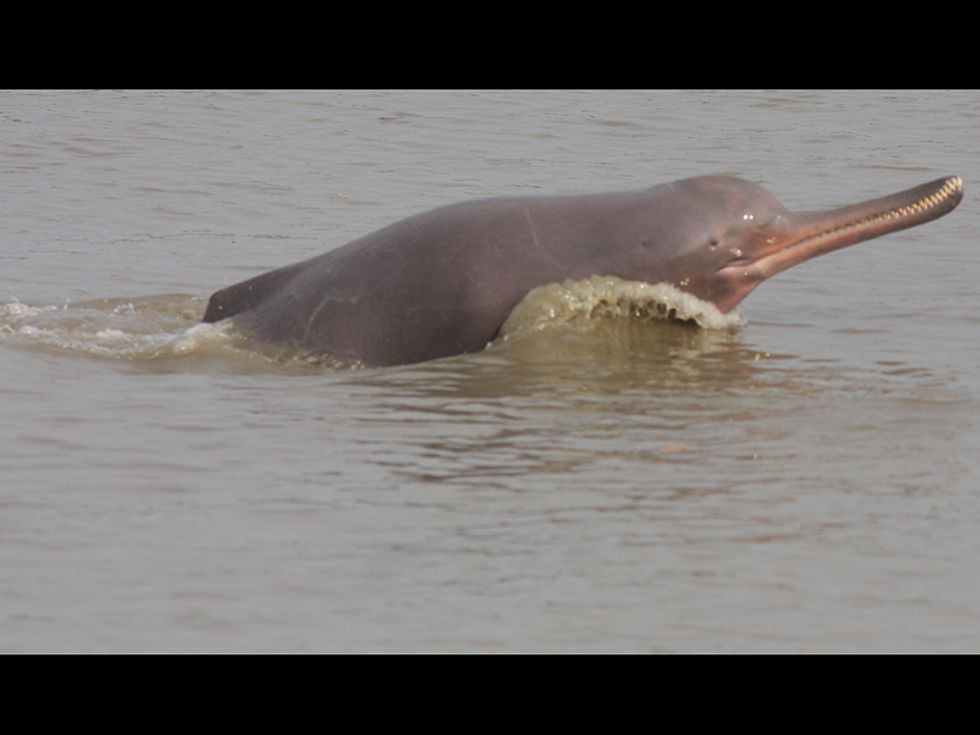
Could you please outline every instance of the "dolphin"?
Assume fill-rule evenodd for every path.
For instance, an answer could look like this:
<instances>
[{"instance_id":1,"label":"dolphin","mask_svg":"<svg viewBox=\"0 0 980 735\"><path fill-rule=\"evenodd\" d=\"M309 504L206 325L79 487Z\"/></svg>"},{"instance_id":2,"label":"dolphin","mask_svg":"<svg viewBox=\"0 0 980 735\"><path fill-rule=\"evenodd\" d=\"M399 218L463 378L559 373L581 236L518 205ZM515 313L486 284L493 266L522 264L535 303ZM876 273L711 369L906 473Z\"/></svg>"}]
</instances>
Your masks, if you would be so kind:
<instances>
[{"instance_id":1,"label":"dolphin","mask_svg":"<svg viewBox=\"0 0 980 735\"><path fill-rule=\"evenodd\" d=\"M685 179L641 189L597 194L490 198L449 205L411 216L321 255L271 271L213 293L202 321L210 323L233 317L237 329L257 339L303 353L369 366L408 364L480 350L490 343L515 306L536 286L599 275L650 283L668 283L729 312L763 281L796 264L849 245L934 220L955 208L964 196L960 177L946 177L881 198L825 211L789 212L759 184L732 176L712 175Z\"/></svg>"}]
</instances>

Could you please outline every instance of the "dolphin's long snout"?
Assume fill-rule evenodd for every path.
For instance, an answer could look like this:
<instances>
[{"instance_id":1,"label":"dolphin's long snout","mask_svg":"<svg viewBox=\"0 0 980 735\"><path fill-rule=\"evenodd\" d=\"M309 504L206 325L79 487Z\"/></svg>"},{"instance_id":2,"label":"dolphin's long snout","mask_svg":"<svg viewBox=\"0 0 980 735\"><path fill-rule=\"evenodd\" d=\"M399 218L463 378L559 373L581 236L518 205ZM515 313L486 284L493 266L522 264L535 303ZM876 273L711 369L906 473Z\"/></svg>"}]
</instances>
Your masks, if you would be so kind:
<instances>
[{"instance_id":1,"label":"dolphin's long snout","mask_svg":"<svg viewBox=\"0 0 980 735\"><path fill-rule=\"evenodd\" d=\"M762 255L748 266L756 277L768 278L794 265L820 255L860 242L931 221L953 210L962 199L964 191L963 181L957 175L936 180L898 193L827 211L792 214L789 218L790 225L784 237L779 238L776 249Z\"/></svg>"}]
</instances>

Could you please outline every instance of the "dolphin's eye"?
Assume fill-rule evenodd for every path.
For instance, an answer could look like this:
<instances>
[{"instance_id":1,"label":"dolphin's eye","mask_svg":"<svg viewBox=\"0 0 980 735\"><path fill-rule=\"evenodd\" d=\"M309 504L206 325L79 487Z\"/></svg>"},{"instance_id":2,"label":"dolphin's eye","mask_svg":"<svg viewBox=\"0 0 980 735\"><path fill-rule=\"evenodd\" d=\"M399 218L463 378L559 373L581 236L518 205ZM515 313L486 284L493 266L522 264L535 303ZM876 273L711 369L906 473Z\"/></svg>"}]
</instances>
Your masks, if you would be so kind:
<instances>
[{"instance_id":1,"label":"dolphin's eye","mask_svg":"<svg viewBox=\"0 0 980 735\"><path fill-rule=\"evenodd\" d=\"M717 248L719 244L718 240L715 238L711 238L708 242L709 248L713 250Z\"/></svg>"}]
</instances>

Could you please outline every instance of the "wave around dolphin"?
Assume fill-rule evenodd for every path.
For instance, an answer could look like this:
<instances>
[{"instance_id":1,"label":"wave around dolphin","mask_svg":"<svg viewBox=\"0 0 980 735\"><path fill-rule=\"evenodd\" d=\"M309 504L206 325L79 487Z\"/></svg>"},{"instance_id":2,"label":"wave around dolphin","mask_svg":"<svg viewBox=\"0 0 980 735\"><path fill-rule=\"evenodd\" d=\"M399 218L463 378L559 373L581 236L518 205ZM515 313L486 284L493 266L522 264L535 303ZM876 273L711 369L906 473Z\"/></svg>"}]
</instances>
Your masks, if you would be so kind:
<instances>
[{"instance_id":1,"label":"wave around dolphin","mask_svg":"<svg viewBox=\"0 0 980 735\"><path fill-rule=\"evenodd\" d=\"M56 354L124 362L148 370L195 370L221 363L227 368L253 372L281 371L302 372L364 367L356 363L281 349L271 352L236 331L234 322L199 323L206 304L200 297L178 294L165 294L135 298L109 298L47 305L27 304L16 301L0 304L0 344ZM713 305L666 284L650 284L598 276L578 281L550 284L532 290L511 313L493 347L506 349L506 343L531 339L544 330L572 332L581 336L610 321L627 321L638 324L686 323L706 331L734 331L746 323L739 311L723 314Z\"/></svg>"}]
</instances>

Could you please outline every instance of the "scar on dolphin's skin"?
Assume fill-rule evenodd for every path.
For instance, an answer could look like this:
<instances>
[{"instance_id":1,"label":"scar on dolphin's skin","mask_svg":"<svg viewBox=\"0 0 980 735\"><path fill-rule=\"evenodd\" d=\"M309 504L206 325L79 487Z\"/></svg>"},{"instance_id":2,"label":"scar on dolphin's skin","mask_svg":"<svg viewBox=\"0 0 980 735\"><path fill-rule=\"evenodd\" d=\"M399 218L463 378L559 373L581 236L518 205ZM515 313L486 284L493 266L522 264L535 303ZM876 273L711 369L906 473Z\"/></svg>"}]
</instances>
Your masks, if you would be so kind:
<instances>
[{"instance_id":1,"label":"scar on dolphin's skin","mask_svg":"<svg viewBox=\"0 0 980 735\"><path fill-rule=\"evenodd\" d=\"M613 276L622 280L670 284L729 312L765 280L794 265L843 247L936 219L954 209L964 196L960 177L943 178L887 196L826 211L790 213L762 186L736 177L716 175L686 179L644 189L599 194L494 198L458 203L412 216L319 256L263 274L212 294L203 320L208 323L234 317L237 328L256 339L306 353L375 366L406 364L484 349L525 294L538 286L594 276Z\"/></svg>"}]
</instances>

